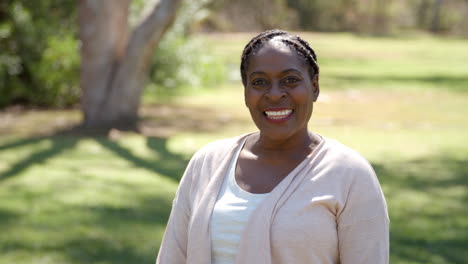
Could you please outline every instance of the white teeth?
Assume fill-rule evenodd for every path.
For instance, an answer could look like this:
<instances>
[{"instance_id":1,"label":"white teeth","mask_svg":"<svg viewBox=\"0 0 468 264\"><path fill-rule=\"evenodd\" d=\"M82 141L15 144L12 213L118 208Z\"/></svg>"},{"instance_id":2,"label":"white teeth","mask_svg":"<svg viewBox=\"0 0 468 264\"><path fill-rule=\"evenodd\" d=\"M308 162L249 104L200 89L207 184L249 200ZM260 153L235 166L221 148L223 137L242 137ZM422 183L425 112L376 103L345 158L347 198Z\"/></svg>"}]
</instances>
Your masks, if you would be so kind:
<instances>
[{"instance_id":1,"label":"white teeth","mask_svg":"<svg viewBox=\"0 0 468 264\"><path fill-rule=\"evenodd\" d=\"M265 113L269 118L276 119L280 119L284 118L292 113L292 110L290 109L286 110L276 111L265 111Z\"/></svg>"}]
</instances>

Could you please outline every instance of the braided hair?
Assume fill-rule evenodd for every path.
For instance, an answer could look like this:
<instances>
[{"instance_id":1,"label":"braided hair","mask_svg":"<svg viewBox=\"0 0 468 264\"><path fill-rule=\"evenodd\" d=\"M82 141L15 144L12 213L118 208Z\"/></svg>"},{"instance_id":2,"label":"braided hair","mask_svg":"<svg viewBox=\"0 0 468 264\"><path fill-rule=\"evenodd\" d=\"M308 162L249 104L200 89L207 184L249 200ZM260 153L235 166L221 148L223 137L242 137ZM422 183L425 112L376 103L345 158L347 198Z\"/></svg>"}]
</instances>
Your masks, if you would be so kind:
<instances>
[{"instance_id":1,"label":"braided hair","mask_svg":"<svg viewBox=\"0 0 468 264\"><path fill-rule=\"evenodd\" d=\"M263 45L273 38L276 38L290 48L295 51L298 55L306 60L306 62L310 67L310 75L313 76L319 73L319 67L317 63L317 57L314 50L310 46L307 42L298 36L282 30L275 29L262 32L250 40L250 41L245 47L242 54L241 61L240 69L242 81L245 87L246 83L246 72L250 58L253 55L263 47Z\"/></svg>"}]
</instances>

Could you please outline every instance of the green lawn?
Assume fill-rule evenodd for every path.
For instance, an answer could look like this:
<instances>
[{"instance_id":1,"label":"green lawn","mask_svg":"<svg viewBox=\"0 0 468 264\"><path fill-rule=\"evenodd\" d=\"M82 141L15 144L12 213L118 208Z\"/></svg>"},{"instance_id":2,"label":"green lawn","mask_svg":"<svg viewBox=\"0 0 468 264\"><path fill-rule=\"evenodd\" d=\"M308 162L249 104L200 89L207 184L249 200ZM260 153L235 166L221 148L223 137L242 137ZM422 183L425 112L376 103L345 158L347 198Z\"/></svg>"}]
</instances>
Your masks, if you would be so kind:
<instances>
[{"instance_id":1,"label":"green lawn","mask_svg":"<svg viewBox=\"0 0 468 264\"><path fill-rule=\"evenodd\" d=\"M209 52L224 62L228 72L226 82L211 88L194 88L171 102L162 104L149 93L145 97L146 103L141 112L143 123L143 134L114 131L107 137L77 135L58 132L78 122L80 117L76 110L0 112L0 241L0 263L153 263L156 255L178 181L192 153L204 144L213 140L237 135L255 130L244 107L242 89L237 72L240 53L251 34L201 35ZM327 137L334 138L356 149L371 161L379 177L387 199L391 220L391 263L463 263L467 261L468 219L466 212L468 175L468 69L468 41L428 37L406 38L373 38L342 34L315 34L302 34L317 50L321 67L321 94L310 124L310 129Z\"/></svg>"}]
</instances>

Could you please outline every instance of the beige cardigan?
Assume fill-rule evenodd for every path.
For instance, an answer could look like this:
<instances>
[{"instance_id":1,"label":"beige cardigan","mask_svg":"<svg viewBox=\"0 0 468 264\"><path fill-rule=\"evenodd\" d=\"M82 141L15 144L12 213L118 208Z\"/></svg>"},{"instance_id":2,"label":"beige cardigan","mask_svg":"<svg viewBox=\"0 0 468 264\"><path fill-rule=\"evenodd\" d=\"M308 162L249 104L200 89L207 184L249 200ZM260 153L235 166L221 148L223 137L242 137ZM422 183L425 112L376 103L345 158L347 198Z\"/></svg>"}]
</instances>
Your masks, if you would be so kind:
<instances>
[{"instance_id":1,"label":"beige cardigan","mask_svg":"<svg viewBox=\"0 0 468 264\"><path fill-rule=\"evenodd\" d=\"M251 215L242 236L236 261L237 264L298 264L302 263L325 264L365 264L386 264L389 260L389 221L385 200L378 181L373 170L367 161L354 151L333 140L325 138L320 145L279 184ZM211 247L210 224L211 214L224 179L230 161L246 134L239 137L213 142L204 147L193 156L180 183L156 263L163 264L211 264Z\"/></svg>"}]
</instances>

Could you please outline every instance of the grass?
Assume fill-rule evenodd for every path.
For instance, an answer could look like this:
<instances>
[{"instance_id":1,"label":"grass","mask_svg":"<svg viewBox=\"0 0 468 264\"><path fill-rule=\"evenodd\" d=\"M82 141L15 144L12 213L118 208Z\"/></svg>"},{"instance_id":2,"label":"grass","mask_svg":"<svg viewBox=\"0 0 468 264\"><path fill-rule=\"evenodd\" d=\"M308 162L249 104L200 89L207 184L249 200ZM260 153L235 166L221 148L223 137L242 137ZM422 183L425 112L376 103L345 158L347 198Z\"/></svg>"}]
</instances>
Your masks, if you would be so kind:
<instances>
[{"instance_id":1,"label":"grass","mask_svg":"<svg viewBox=\"0 0 468 264\"><path fill-rule=\"evenodd\" d=\"M387 89L397 89L405 91L411 89L420 90L444 88L453 91L468 91L468 70L466 63L468 56L466 49L466 40L430 37L408 38L381 38L357 36L349 33L332 34L310 33L298 33L312 45L318 55L318 61L321 68L321 85L328 90L338 90L355 88L364 89L374 89L380 87ZM225 63L232 72L233 79L238 79L238 66L242 48L254 34L214 34L208 37L208 42L210 53L224 59Z\"/></svg>"},{"instance_id":2,"label":"grass","mask_svg":"<svg viewBox=\"0 0 468 264\"><path fill-rule=\"evenodd\" d=\"M178 181L192 153L202 145L213 140L245 133L255 129L243 104L242 88L235 74L228 74L233 78L215 88L195 89L169 103L148 103L158 101L147 94L145 98L146 105L142 108L143 134L112 131L109 137L70 135L57 132L79 122L78 111L0 111L0 263L153 263L156 255ZM321 60L321 94L310 124L311 130L349 145L369 159L377 172L387 199L391 220L391 263L463 263L467 261L468 220L466 212L468 173L468 146L465 142L468 125L468 53L465 48L468 41L427 37L408 39L367 38L346 34L304 34L305 38L315 45ZM234 72L242 46L251 34L203 35L210 52L224 61L227 68Z\"/></svg>"}]
</instances>

